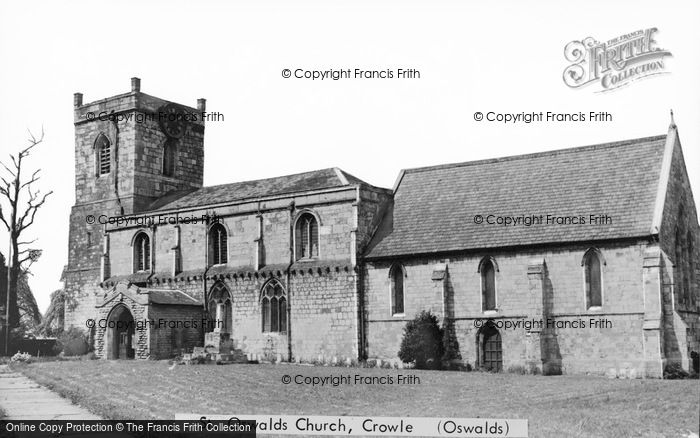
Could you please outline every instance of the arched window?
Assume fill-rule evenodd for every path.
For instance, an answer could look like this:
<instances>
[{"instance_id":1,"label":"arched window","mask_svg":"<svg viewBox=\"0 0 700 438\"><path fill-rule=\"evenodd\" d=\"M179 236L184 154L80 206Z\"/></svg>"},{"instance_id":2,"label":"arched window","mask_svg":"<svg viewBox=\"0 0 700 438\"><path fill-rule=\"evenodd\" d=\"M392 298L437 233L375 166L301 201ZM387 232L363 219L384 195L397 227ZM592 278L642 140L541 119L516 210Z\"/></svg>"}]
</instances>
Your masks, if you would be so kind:
<instances>
[{"instance_id":1,"label":"arched window","mask_svg":"<svg viewBox=\"0 0 700 438\"><path fill-rule=\"evenodd\" d=\"M585 254L583 260L585 286L586 306L588 309L602 306L602 262L600 254L595 249L590 249Z\"/></svg>"},{"instance_id":2,"label":"arched window","mask_svg":"<svg viewBox=\"0 0 700 438\"><path fill-rule=\"evenodd\" d=\"M390 269L391 287L391 297L392 315L400 315L405 313L404 302L405 301L404 294L404 284L405 272L401 265L397 264Z\"/></svg>"},{"instance_id":3,"label":"arched window","mask_svg":"<svg viewBox=\"0 0 700 438\"><path fill-rule=\"evenodd\" d=\"M210 291L208 308L210 317L214 323L209 327L215 331L219 331L225 333L230 333L230 327L232 323L232 302L230 293L227 287L221 282L217 282L212 287Z\"/></svg>"},{"instance_id":4,"label":"arched window","mask_svg":"<svg viewBox=\"0 0 700 438\"><path fill-rule=\"evenodd\" d=\"M209 231L209 247L210 265L225 264L228 262L227 257L228 257L227 244L227 230L222 224L218 223L212 226Z\"/></svg>"},{"instance_id":5,"label":"arched window","mask_svg":"<svg viewBox=\"0 0 700 438\"><path fill-rule=\"evenodd\" d=\"M686 245L687 250L685 259L687 262L688 267L686 287L687 297L687 301L690 305L695 300L692 293L695 282L695 273L693 245L693 236L689 230L687 234Z\"/></svg>"},{"instance_id":6,"label":"arched window","mask_svg":"<svg viewBox=\"0 0 700 438\"><path fill-rule=\"evenodd\" d=\"M676 290L679 303L685 303L686 295L686 276L684 262L685 262L684 255L683 234L679 226L677 226L675 236L675 254L674 267Z\"/></svg>"},{"instance_id":7,"label":"arched window","mask_svg":"<svg viewBox=\"0 0 700 438\"><path fill-rule=\"evenodd\" d=\"M148 235L144 232L139 232L134 239L133 247L134 272L146 271L150 270L150 240Z\"/></svg>"},{"instance_id":8,"label":"arched window","mask_svg":"<svg viewBox=\"0 0 700 438\"><path fill-rule=\"evenodd\" d=\"M97 153L97 176L105 175L110 173L111 169L111 145L108 139L104 134L100 134L96 140L95 145L95 149Z\"/></svg>"},{"instance_id":9,"label":"arched window","mask_svg":"<svg viewBox=\"0 0 700 438\"><path fill-rule=\"evenodd\" d=\"M318 223L316 217L310 213L304 213L298 218L295 229L296 246L296 260L318 257Z\"/></svg>"},{"instance_id":10,"label":"arched window","mask_svg":"<svg viewBox=\"0 0 700 438\"><path fill-rule=\"evenodd\" d=\"M162 171L163 175L168 176L174 176L177 149L176 144L171 138L164 143L163 150L163 167Z\"/></svg>"},{"instance_id":11,"label":"arched window","mask_svg":"<svg viewBox=\"0 0 700 438\"><path fill-rule=\"evenodd\" d=\"M482 311L492 311L497 310L496 297L496 289L495 276L496 268L493 261L490 257L482 259L480 266L482 297Z\"/></svg>"},{"instance_id":12,"label":"arched window","mask_svg":"<svg viewBox=\"0 0 700 438\"><path fill-rule=\"evenodd\" d=\"M287 309L286 294L284 289L278 281L273 279L265 284L262 290L261 295L262 332L287 332Z\"/></svg>"}]
</instances>

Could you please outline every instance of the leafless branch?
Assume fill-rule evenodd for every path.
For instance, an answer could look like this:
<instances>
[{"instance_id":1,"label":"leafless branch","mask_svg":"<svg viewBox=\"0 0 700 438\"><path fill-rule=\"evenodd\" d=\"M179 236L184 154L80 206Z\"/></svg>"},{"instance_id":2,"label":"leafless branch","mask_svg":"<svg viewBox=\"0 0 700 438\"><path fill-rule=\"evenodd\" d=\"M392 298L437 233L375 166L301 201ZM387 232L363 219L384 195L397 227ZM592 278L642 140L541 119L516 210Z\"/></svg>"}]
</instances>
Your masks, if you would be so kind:
<instances>
[{"instance_id":1,"label":"leafless branch","mask_svg":"<svg viewBox=\"0 0 700 438\"><path fill-rule=\"evenodd\" d=\"M19 264L20 266L27 261L30 261L31 263L25 267L24 268L24 269L28 269L34 261L31 257L32 256L27 256L19 260Z\"/></svg>"},{"instance_id":2,"label":"leafless branch","mask_svg":"<svg viewBox=\"0 0 700 438\"><path fill-rule=\"evenodd\" d=\"M16 177L16 174L5 165L4 163L0 162L0 166L1 165L14 177ZM13 156L11 154L10 157L13 161L13 162L15 161Z\"/></svg>"},{"instance_id":3,"label":"leafless branch","mask_svg":"<svg viewBox=\"0 0 700 438\"><path fill-rule=\"evenodd\" d=\"M10 155L10 157L14 165L16 170L21 168L20 167L21 158L22 156L20 152L17 159L12 155ZM14 175L12 176L16 176L16 174L8 168L7 170L11 172Z\"/></svg>"},{"instance_id":4,"label":"leafless branch","mask_svg":"<svg viewBox=\"0 0 700 438\"><path fill-rule=\"evenodd\" d=\"M36 204L32 204L33 201L36 200L39 192L37 191L30 201L29 205L18 224L18 231L20 232L24 230L33 224L35 217L36 213L40 207L44 204L48 196L54 192L52 191L45 193L41 201ZM29 223L24 224L24 221L28 216L31 212Z\"/></svg>"},{"instance_id":5,"label":"leafless branch","mask_svg":"<svg viewBox=\"0 0 700 438\"><path fill-rule=\"evenodd\" d=\"M40 171L40 169L37 169L33 174L30 180L26 182L20 186L20 190L21 190L25 187L30 185L38 180L37 175Z\"/></svg>"},{"instance_id":6,"label":"leafless branch","mask_svg":"<svg viewBox=\"0 0 700 438\"><path fill-rule=\"evenodd\" d=\"M0 187L0 193L2 193L4 195L8 195L11 184L5 178L0 176L0 178L5 186L4 188Z\"/></svg>"},{"instance_id":7,"label":"leafless branch","mask_svg":"<svg viewBox=\"0 0 700 438\"><path fill-rule=\"evenodd\" d=\"M21 158L25 157L29 154L31 149L43 141L44 137L44 129L42 125L41 137L37 140L36 138L30 130L28 130L30 137L28 141L30 142L30 145L20 152L19 157Z\"/></svg>"}]
</instances>

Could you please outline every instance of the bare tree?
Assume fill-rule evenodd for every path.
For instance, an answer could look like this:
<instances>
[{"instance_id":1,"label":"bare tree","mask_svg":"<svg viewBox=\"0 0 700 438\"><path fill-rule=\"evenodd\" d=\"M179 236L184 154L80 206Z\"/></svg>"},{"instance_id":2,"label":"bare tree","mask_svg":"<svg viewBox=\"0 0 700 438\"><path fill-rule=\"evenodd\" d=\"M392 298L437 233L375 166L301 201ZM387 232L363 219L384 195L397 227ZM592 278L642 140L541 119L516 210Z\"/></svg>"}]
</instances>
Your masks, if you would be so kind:
<instances>
[{"instance_id":1,"label":"bare tree","mask_svg":"<svg viewBox=\"0 0 700 438\"><path fill-rule=\"evenodd\" d=\"M11 254L8 261L8 286L7 295L1 304L9 306L6 310L8 317L6 321L5 344L6 350L9 330L19 326L19 313L17 296L17 286L20 272L26 272L41 254L40 250L28 248L34 241L21 241L20 237L34 222L37 212L44 204L51 191L42 195L39 189L35 190L33 186L39 179L40 168L36 170L29 179L23 182L22 172L25 159L29 156L32 149L44 140L44 132L42 127L41 137L37 139L30 131L29 145L16 155L10 154L11 165L0 162L4 170L5 175L0 174L0 220L4 225L9 233L10 250Z\"/></svg>"}]
</instances>

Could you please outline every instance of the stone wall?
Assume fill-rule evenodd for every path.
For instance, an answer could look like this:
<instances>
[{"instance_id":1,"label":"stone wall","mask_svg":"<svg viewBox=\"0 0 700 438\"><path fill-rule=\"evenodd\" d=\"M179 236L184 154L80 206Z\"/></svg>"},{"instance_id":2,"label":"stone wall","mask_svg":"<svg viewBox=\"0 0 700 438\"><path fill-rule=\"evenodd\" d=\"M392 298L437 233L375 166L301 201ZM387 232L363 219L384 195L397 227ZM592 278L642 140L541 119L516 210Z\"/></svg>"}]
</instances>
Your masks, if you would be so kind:
<instances>
[{"instance_id":1,"label":"stone wall","mask_svg":"<svg viewBox=\"0 0 700 438\"><path fill-rule=\"evenodd\" d=\"M191 352L194 347L201 346L205 325L203 309L198 306L169 305L151 304L148 309L149 320L153 321L153 325L149 327L149 351L151 359L164 359L173 357L186 352Z\"/></svg>"},{"instance_id":2,"label":"stone wall","mask_svg":"<svg viewBox=\"0 0 700 438\"><path fill-rule=\"evenodd\" d=\"M207 240L205 231L210 224L200 221L187 224L163 224L155 227L121 226L108 226L110 272L113 280L133 275L133 239L136 233L145 232L150 236L155 273L146 275L152 287L178 289L198 300L206 300L204 290L209 291L216 282L223 282L231 294L232 304L231 338L235 348L258 360L291 360L307 362L356 360L358 356L358 312L359 306L357 278L354 265L358 245L353 238L365 241L371 233L369 228L376 225L387 195L385 190L353 186L322 193L301 193L255 202L245 201L213 209L192 210L179 215L200 218L205 215L215 215L228 231L228 264L206 267ZM274 278L287 292L289 331L265 334L262 330L261 307L261 289ZM311 212L319 221L319 256L311 260L299 260L290 265L293 234L291 230L296 219L304 212ZM180 270L173 272L173 251L180 251ZM361 202L365 209L357 209L358 192L367 200ZM180 247L176 250L178 232L180 236ZM111 280L102 285L108 289Z\"/></svg>"},{"instance_id":3,"label":"stone wall","mask_svg":"<svg viewBox=\"0 0 700 438\"><path fill-rule=\"evenodd\" d=\"M503 345L504 368L527 364L534 353L540 361L539 368L545 362L565 373L589 373L644 374L643 338L644 306L642 276L645 242L598 245L606 263L603 269L603 305L600 311L586 309L583 276L582 259L589 246L583 245L556 248L485 252L440 259L413 259L401 260L406 270L405 287L405 316L391 316L389 262L372 262L367 265L365 275L367 356L371 358L393 359L397 357L403 326L420 311L429 309L442 318L446 311L452 315L463 361L473 366L477 364L477 326L490 319L498 324L547 318L570 327L573 322L585 322L586 328L552 328L548 330L534 330L530 336L524 328L500 329ZM481 275L477 272L480 261L487 256L493 257L496 263L497 312L481 312ZM444 268L447 264L445 280L433 280L433 272ZM601 319L607 319L612 326L588 327ZM543 272L534 274L530 270L533 266Z\"/></svg>"},{"instance_id":4,"label":"stone wall","mask_svg":"<svg viewBox=\"0 0 700 438\"><path fill-rule=\"evenodd\" d=\"M223 283L230 293L232 304L231 320L229 325L234 348L242 351L252 360L289 360L307 362L357 359L357 323L356 274L346 260L346 263L331 263L295 264L290 270L288 275L283 271L239 271L232 269L213 276L207 276L206 285L200 280L170 282L166 281L154 287L178 289L198 299L202 298L204 289L210 290L216 283ZM284 288L288 305L288 318L291 334L286 331L271 333L262 331L262 310L260 302L262 289L269 281L277 281ZM161 349L161 337L151 338L151 357L166 355L170 347L170 334L165 335ZM161 317L161 311L149 310L149 318ZM202 344L202 337L197 345L187 344L185 348ZM292 340L291 357L289 346L289 336ZM177 318L179 315L171 315L166 318Z\"/></svg>"},{"instance_id":5,"label":"stone wall","mask_svg":"<svg viewBox=\"0 0 700 438\"><path fill-rule=\"evenodd\" d=\"M117 306L123 306L127 308L133 318L136 344L132 345L135 351L135 359L165 359L174 357L184 352L191 352L193 347L201 346L203 334L203 315L202 308L197 306L171 305L161 305L157 304L143 305L135 302L125 295L120 301L111 302L104 306L98 308L95 317L95 355L101 358L107 358L108 350L106 343L110 342L110 317Z\"/></svg>"},{"instance_id":6,"label":"stone wall","mask_svg":"<svg viewBox=\"0 0 700 438\"><path fill-rule=\"evenodd\" d=\"M122 301L110 303L109 305L98 308L95 313L95 353L97 357L103 358L107 358L109 348L106 344L112 341L108 324L110 315L117 305L124 306L127 308L134 320L134 327L136 342L131 348L134 348L135 358L142 359L148 359L150 354L149 335L149 329L147 325L142 322L148 319L147 307L139 304L135 302L128 297L123 297Z\"/></svg>"},{"instance_id":7,"label":"stone wall","mask_svg":"<svg viewBox=\"0 0 700 438\"><path fill-rule=\"evenodd\" d=\"M235 268L255 268L259 244L261 246L262 256L258 267L290 264L290 225L302 212L311 211L319 220L319 260L332 261L347 260L351 259L351 244L350 233L353 228L353 209L351 203L354 198L354 189L350 188L344 192L338 192L328 196L328 202L323 204L312 204L308 202L318 195L301 195L278 200L266 206L255 203L246 203L214 209L199 209L180 214L181 217L191 217L198 220L188 224L179 224L180 234L181 271L200 270L206 268L206 257L207 245L206 234L209 224L200 219L206 215L216 216L228 231L228 266ZM137 232L144 231L150 235L156 273L172 272L172 249L176 242L176 224L166 224L155 228L114 226L109 228L110 250L110 271L113 277L133 274L132 258L133 254L132 240ZM149 213L150 217L174 217L175 213ZM291 214L288 206L292 201L298 206Z\"/></svg>"},{"instance_id":8,"label":"stone wall","mask_svg":"<svg viewBox=\"0 0 700 438\"><path fill-rule=\"evenodd\" d=\"M298 361L326 363L358 359L358 327L356 281L356 274L346 266L330 273L314 271L291 277L292 297L292 336L294 359Z\"/></svg>"},{"instance_id":9,"label":"stone wall","mask_svg":"<svg viewBox=\"0 0 700 438\"><path fill-rule=\"evenodd\" d=\"M82 95L76 95L74 103L75 149L75 188L76 200L70 218L68 262L64 274L67 297L65 320L66 327L74 326L84 328L86 319L94 317L95 296L101 292L98 284L111 273L102 271L102 256L104 249L102 221L107 218L138 212L156 198L173 189L201 187L203 175L203 144L204 122L191 122L184 136L179 141L177 173L172 177L162 176L162 146L165 136L160 130L157 115L158 108L169 102L140 93L140 81L132 81L132 92L89 103L82 104ZM97 174L97 152L93 144L101 133L110 141L112 159L109 173L102 176ZM187 111L197 111L189 106Z\"/></svg>"},{"instance_id":10,"label":"stone wall","mask_svg":"<svg viewBox=\"0 0 700 438\"><path fill-rule=\"evenodd\" d=\"M664 204L663 220L659 234L660 246L665 254L663 276L664 280L663 307L663 345L664 357L668 363L678 363L688 372L692 367L691 352L700 353L700 229L695 205L681 149L680 140L674 143L669 179ZM683 268L676 263L676 246L683 248L692 246L692 253L688 261L693 263L690 279L690 301L683 300L680 284L680 272ZM676 241L676 229L682 229L683 239ZM692 236L692 242L688 241L686 236L689 230Z\"/></svg>"}]
</instances>

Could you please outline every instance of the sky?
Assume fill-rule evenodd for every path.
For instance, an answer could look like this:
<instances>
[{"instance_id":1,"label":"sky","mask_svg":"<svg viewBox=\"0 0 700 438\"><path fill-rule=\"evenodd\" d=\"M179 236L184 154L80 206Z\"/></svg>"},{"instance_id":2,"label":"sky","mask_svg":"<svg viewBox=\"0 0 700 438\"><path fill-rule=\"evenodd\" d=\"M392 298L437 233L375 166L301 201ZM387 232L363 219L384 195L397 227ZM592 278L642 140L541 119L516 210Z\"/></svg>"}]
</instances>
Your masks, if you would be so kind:
<instances>
[{"instance_id":1,"label":"sky","mask_svg":"<svg viewBox=\"0 0 700 438\"><path fill-rule=\"evenodd\" d=\"M142 92L194 107L198 98L207 98L207 111L222 113L224 119L206 124L204 185L264 178L336 166L372 184L391 188L401 169L559 149L667 133L673 108L695 199L700 191L700 28L696 25L700 10L698 2L524 1L457 2L439 1L254 1L147 1L100 2L94 1L0 2L0 162L27 144L27 129L37 134L44 128L45 140L32 154L27 169L43 169L37 188L54 191L24 236L44 252L32 269L30 284L42 312L48 308L50 292L62 287L59 276L67 261L69 213L74 201L74 161L73 92L84 93L84 103L130 91L130 77L140 77ZM655 28L656 46L672 53L663 59L664 72L600 94L600 84L571 89L563 82L563 72L570 64L563 51L569 42L590 37L603 42L647 28ZM609 121L508 123L475 120L475 112L508 114L549 112L557 113L609 112ZM393 79L314 80L294 77L297 71L356 69L395 72ZM398 79L397 69L417 69L421 78ZM7 254L7 232L0 230L0 251ZM292 71L292 78L282 76L285 69Z\"/></svg>"}]
</instances>

